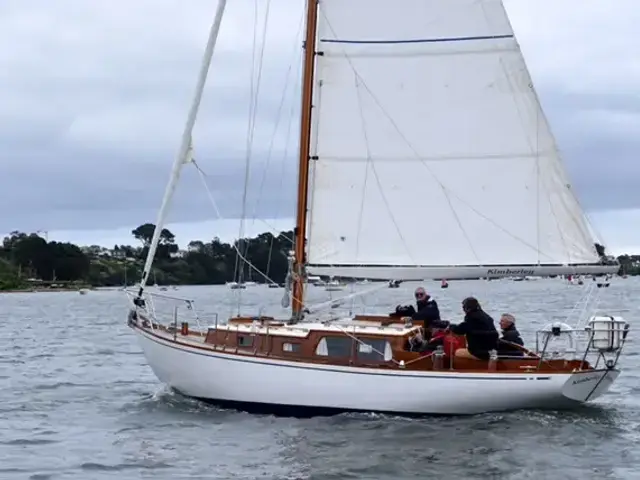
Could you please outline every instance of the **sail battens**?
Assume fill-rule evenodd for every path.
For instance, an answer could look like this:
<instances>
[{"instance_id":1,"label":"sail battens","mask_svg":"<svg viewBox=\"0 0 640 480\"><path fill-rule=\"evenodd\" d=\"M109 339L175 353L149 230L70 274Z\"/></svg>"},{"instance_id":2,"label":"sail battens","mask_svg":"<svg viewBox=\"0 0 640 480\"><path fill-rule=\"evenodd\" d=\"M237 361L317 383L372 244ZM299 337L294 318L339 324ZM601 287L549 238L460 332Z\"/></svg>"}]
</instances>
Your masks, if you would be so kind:
<instances>
[{"instance_id":1,"label":"sail battens","mask_svg":"<svg viewBox=\"0 0 640 480\"><path fill-rule=\"evenodd\" d=\"M495 35L473 36L459 37L437 38L405 39L398 39L394 40L388 39L361 40L349 39L341 39L323 38L319 41L325 43L350 44L409 44L432 43L444 43L457 42L480 41L514 38L514 34L505 34L503 35Z\"/></svg>"}]
</instances>

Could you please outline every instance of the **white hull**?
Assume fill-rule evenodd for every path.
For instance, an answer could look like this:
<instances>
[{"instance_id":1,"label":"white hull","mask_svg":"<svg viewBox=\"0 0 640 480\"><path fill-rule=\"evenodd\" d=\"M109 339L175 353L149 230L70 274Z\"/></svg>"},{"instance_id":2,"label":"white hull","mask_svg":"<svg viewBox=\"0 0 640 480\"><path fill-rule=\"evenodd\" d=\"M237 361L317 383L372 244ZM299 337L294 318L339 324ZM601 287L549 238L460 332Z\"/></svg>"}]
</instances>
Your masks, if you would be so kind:
<instances>
[{"instance_id":1,"label":"white hull","mask_svg":"<svg viewBox=\"0 0 640 480\"><path fill-rule=\"evenodd\" d=\"M620 373L616 370L604 370L559 374L519 374L394 371L383 371L376 369L305 364L265 358L245 357L174 343L170 340L134 327L149 365L160 381L188 396L216 401L298 407L414 414L468 414L529 408L566 408L594 399L606 392Z\"/></svg>"}]
</instances>

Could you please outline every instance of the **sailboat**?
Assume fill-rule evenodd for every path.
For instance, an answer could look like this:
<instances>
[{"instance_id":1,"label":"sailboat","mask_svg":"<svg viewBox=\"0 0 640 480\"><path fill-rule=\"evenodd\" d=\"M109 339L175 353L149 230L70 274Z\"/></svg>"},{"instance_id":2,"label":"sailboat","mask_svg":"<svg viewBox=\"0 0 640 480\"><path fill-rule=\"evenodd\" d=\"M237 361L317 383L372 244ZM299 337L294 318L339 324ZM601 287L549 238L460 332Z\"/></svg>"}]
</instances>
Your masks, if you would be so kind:
<instances>
[{"instance_id":1,"label":"sailboat","mask_svg":"<svg viewBox=\"0 0 640 480\"><path fill-rule=\"evenodd\" d=\"M242 409L297 414L373 411L403 414L467 414L529 408L570 408L604 395L619 375L618 360L630 327L622 317L590 315L576 327L556 321L536 333L537 349L524 349L518 358L499 357L494 349L489 360L459 358L439 350L427 355L407 349L408 340L422 330L411 318L389 315L321 316L321 307L305 302L305 278L310 275L396 282L427 279L599 274L616 272L618 265L605 264L597 254L584 214L572 190L501 0L307 0L306 10L296 226L284 301L290 302L291 317L239 316L204 326L187 322L177 309L168 323L155 315L145 287L172 194L182 168L189 164L193 128L227 1L219 0L181 145L163 200L139 290L133 296L127 322L137 336L148 363L160 381L184 395ZM566 348L551 346L566 339Z\"/></svg>"},{"instance_id":2,"label":"sailboat","mask_svg":"<svg viewBox=\"0 0 640 480\"><path fill-rule=\"evenodd\" d=\"M332 278L326 283L325 289L327 291L342 291L344 288L344 284L339 281L339 280Z\"/></svg>"}]
</instances>

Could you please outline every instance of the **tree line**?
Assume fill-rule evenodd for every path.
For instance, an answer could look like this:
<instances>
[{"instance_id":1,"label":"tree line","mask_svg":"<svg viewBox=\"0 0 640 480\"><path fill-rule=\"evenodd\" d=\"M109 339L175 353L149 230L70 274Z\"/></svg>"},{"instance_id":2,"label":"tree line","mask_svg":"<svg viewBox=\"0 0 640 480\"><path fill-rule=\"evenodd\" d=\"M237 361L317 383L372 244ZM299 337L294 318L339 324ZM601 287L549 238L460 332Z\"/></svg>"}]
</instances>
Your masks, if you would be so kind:
<instances>
[{"instance_id":1,"label":"tree line","mask_svg":"<svg viewBox=\"0 0 640 480\"><path fill-rule=\"evenodd\" d=\"M132 237L138 241L138 245L115 245L110 249L95 245L81 246L66 242L47 241L36 233L29 234L15 231L5 237L0 248L0 290L27 288L37 283L60 286L68 285L105 286L132 285L140 280L144 263L156 225L147 222L132 230ZM238 261L236 247L255 268L277 283L284 282L288 267L288 254L292 247L293 231L283 232L276 236L268 232L259 234L255 237L242 239L231 244L223 242L216 237L207 242L198 240L191 241L186 250L180 250L171 231L164 228L161 233L149 282L157 285L206 284L222 284L240 279L246 281L267 282L263 276L243 261Z\"/></svg>"},{"instance_id":2,"label":"tree line","mask_svg":"<svg viewBox=\"0 0 640 480\"><path fill-rule=\"evenodd\" d=\"M49 241L35 233L29 234L15 231L5 237L0 248L0 290L20 289L39 284L66 286L117 286L132 285L140 280L144 263L152 238L155 226L148 222L132 230L131 235L139 245L115 245L110 249L99 246L80 246L66 242ZM245 262L238 259L236 247L242 254L260 272L264 272L273 282L282 283L286 277L288 266L287 256L292 248L293 231L283 232L276 236L268 232L237 241L233 244L223 242L217 237L207 242L198 240L191 241L186 250L180 250L171 231L164 228L161 233L153 268L149 280L149 284L168 285L189 284L193 285L218 284L241 280L261 283L267 280ZM625 255L618 256L621 274L640 275L640 255ZM598 245L600 255L604 257L604 247Z\"/></svg>"}]
</instances>

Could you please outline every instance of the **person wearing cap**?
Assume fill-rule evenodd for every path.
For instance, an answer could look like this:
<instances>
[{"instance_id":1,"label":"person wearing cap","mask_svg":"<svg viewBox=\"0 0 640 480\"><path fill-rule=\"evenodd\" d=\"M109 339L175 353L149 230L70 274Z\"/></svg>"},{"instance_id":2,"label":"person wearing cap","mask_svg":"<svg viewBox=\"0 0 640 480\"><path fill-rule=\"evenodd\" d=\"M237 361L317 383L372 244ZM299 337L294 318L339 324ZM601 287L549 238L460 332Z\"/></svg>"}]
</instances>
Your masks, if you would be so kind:
<instances>
[{"instance_id":1,"label":"person wearing cap","mask_svg":"<svg viewBox=\"0 0 640 480\"><path fill-rule=\"evenodd\" d=\"M489 360L491 350L497 350L498 338L499 336L492 317L483 311L477 299L473 297L466 297L462 303L462 307L465 314L464 320L459 324L450 326L450 331L457 335L462 335L466 336L467 348L456 349L455 353L455 357L474 359Z\"/></svg>"}]
</instances>

